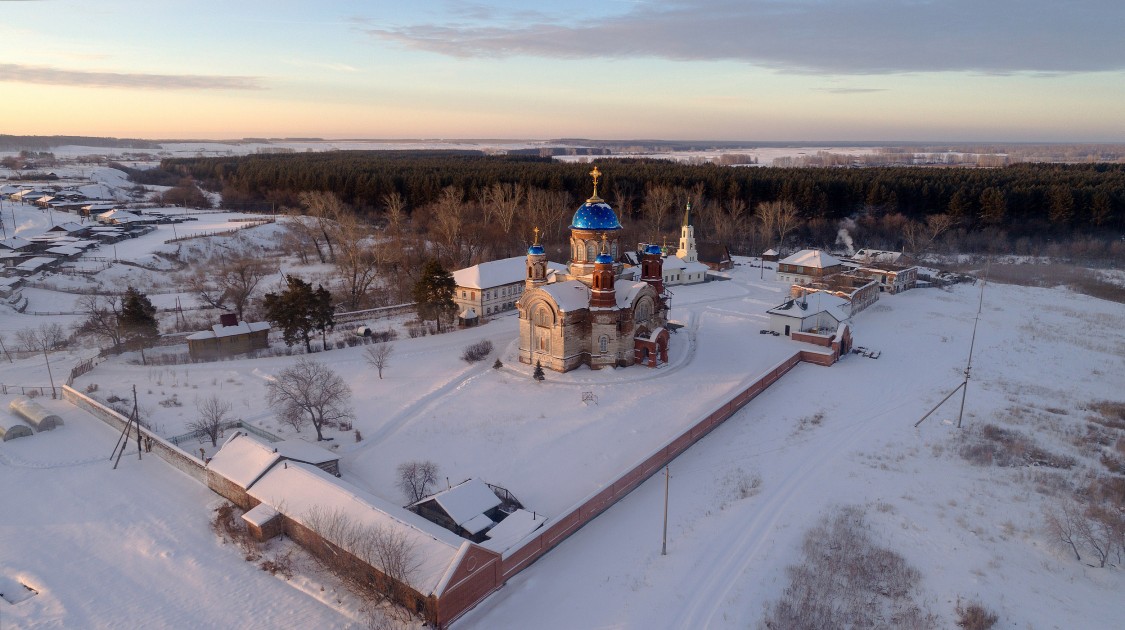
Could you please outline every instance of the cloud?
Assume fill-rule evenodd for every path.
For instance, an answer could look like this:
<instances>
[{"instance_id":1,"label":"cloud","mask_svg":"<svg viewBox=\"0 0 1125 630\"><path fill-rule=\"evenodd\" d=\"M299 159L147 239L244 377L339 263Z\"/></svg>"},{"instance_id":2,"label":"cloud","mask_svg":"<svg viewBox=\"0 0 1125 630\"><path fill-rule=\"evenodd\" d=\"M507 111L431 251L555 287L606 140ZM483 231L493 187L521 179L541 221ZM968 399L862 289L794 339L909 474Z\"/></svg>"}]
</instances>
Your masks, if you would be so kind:
<instances>
[{"instance_id":1,"label":"cloud","mask_svg":"<svg viewBox=\"0 0 1125 630\"><path fill-rule=\"evenodd\" d=\"M675 60L736 60L787 72L841 74L875 74L938 71L969 71L989 73L1065 73L1125 70L1125 39L1120 36L1120 25L1125 23L1125 4L1117 0L987 0L698 0L636 4L610 16L582 16L566 19L513 20L480 11L480 20L387 27L360 27L370 35L411 48L457 57L652 58Z\"/></svg>"},{"instance_id":2,"label":"cloud","mask_svg":"<svg viewBox=\"0 0 1125 630\"><path fill-rule=\"evenodd\" d=\"M0 82L11 82L84 87L152 89L161 90L256 90L265 89L258 77L201 75L165 75L157 74L104 72L60 69L55 67L0 63Z\"/></svg>"}]
</instances>

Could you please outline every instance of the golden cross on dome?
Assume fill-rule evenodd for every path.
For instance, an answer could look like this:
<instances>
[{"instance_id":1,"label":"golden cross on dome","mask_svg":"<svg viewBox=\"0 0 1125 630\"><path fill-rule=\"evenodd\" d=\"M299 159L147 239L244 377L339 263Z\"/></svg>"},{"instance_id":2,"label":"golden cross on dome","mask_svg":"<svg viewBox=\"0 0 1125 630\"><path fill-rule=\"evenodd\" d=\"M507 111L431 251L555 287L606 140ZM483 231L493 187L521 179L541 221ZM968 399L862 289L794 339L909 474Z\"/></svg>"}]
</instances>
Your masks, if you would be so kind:
<instances>
[{"instance_id":1,"label":"golden cross on dome","mask_svg":"<svg viewBox=\"0 0 1125 630\"><path fill-rule=\"evenodd\" d=\"M589 173L593 180L593 194L591 198L593 200L599 199L597 188L601 173L597 167L595 166L591 172Z\"/></svg>"},{"instance_id":2,"label":"golden cross on dome","mask_svg":"<svg viewBox=\"0 0 1125 630\"><path fill-rule=\"evenodd\" d=\"M604 232L602 235L602 246L601 253L605 254L609 253L607 241L607 236Z\"/></svg>"},{"instance_id":3,"label":"golden cross on dome","mask_svg":"<svg viewBox=\"0 0 1125 630\"><path fill-rule=\"evenodd\" d=\"M538 236L540 231L538 227L537 226L533 228L534 236L534 241L533 245L538 245Z\"/></svg>"}]
</instances>

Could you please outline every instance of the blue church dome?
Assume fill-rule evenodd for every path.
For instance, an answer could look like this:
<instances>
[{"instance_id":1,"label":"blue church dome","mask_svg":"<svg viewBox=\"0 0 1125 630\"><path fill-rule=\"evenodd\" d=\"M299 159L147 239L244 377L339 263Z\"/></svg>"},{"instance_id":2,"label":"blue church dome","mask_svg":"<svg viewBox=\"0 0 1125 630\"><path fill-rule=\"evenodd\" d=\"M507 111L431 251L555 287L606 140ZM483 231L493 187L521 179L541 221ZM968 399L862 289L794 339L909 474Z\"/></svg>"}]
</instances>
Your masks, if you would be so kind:
<instances>
[{"instance_id":1,"label":"blue church dome","mask_svg":"<svg viewBox=\"0 0 1125 630\"><path fill-rule=\"evenodd\" d=\"M545 251L542 245L537 243L530 246L527 253L530 255L544 255Z\"/></svg>"},{"instance_id":2,"label":"blue church dome","mask_svg":"<svg viewBox=\"0 0 1125 630\"><path fill-rule=\"evenodd\" d=\"M599 199L589 199L576 212L572 221L571 229L602 230L617 230L622 228L614 211L608 204Z\"/></svg>"},{"instance_id":3,"label":"blue church dome","mask_svg":"<svg viewBox=\"0 0 1125 630\"><path fill-rule=\"evenodd\" d=\"M645 250L645 254L656 255L662 255L662 251L659 245L655 244L649 244Z\"/></svg>"},{"instance_id":4,"label":"blue church dome","mask_svg":"<svg viewBox=\"0 0 1125 630\"><path fill-rule=\"evenodd\" d=\"M613 264L613 258L607 253L603 252L596 257L595 263L600 264Z\"/></svg>"}]
</instances>

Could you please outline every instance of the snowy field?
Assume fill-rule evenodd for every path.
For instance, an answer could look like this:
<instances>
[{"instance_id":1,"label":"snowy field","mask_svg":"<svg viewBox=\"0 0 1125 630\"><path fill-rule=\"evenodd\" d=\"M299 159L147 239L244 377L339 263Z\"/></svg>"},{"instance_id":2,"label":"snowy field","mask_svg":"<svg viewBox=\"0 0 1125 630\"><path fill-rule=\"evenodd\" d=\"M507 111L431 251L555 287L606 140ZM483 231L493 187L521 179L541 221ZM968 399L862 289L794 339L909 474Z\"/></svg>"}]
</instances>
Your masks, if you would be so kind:
<instances>
[{"instance_id":1,"label":"snowy field","mask_svg":"<svg viewBox=\"0 0 1125 630\"><path fill-rule=\"evenodd\" d=\"M834 506L860 506L878 541L903 555L921 574L917 598L949 628L957 599L978 599L1000 615L1002 628L1116 628L1125 614L1121 568L1092 569L1047 537L1042 510L1103 466L1080 441L1099 401L1120 401L1125 367L1125 308L1067 290L989 284L985 288L963 430L955 428L958 395L916 429L913 424L961 381L981 285L917 290L883 298L853 320L855 344L882 352L877 360L851 354L833 368L800 365L671 465L668 556L660 555L664 478L655 476L455 623L456 628L756 628L767 605L781 596L807 530ZM352 388L357 431L328 430L345 479L391 501L404 502L394 488L393 469L404 460L432 459L453 484L472 476L510 489L530 509L556 516L794 351L797 343L757 333L788 289L742 259L727 281L673 288L672 319L686 326L671 338L671 363L661 369L579 370L536 384L515 357L516 318L504 315L478 328L410 340L402 330L382 381L365 362L362 346L314 355L342 375ZM0 599L0 628L147 627L347 627L359 624L358 605L308 563L290 580L269 575L211 532L209 520L218 497L156 457L124 458L116 471L108 459L117 434L95 418L48 398L67 424L54 431L0 443L0 474L6 493L0 520L0 590L24 583L39 594ZM164 435L181 434L196 414L194 401L215 393L234 403L233 415L283 436L295 435L265 405L265 380L297 359L287 356L168 367L141 366L128 354L107 360L74 383L80 391L96 384L98 397L130 396L134 384L146 418ZM188 299L163 253L199 259L229 240L197 239L166 245L172 228L162 225L156 233L118 244L117 257L149 268L115 264L94 276L94 286L142 285L161 307ZM1052 453L1074 460L1072 469L972 464L959 454L988 424L1019 432ZM46 385L50 377L43 356L16 352L12 362L0 360L0 384ZM80 315L31 315L0 311L0 331L10 344L16 331L51 320L69 326ZM26 288L30 310L60 312L74 307L75 292ZM23 237L43 232L51 219L39 209L6 203ZM226 229L241 215L216 212L176 226L178 233ZM459 359L462 348L483 338L494 342L493 356L470 366ZM56 384L90 349L50 354ZM264 246L277 237L278 225L242 232L246 246ZM88 283L84 276L54 274L39 280L71 291ZM597 404L582 403L583 391L596 394Z\"/></svg>"}]
</instances>

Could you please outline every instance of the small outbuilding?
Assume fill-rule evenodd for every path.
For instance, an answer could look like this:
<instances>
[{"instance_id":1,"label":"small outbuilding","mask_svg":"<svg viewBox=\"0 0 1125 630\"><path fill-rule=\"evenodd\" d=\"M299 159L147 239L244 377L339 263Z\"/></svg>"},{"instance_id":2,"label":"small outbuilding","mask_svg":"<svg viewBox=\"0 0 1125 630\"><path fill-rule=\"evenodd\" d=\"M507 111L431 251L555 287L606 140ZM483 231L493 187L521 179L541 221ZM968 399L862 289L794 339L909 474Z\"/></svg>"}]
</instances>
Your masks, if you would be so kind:
<instances>
[{"instance_id":1,"label":"small outbuilding","mask_svg":"<svg viewBox=\"0 0 1125 630\"><path fill-rule=\"evenodd\" d=\"M457 485L411 504L406 508L421 516L463 537L480 543L487 538L483 535L507 514L501 514L502 501L486 483L477 479L469 479Z\"/></svg>"},{"instance_id":2,"label":"small outbuilding","mask_svg":"<svg viewBox=\"0 0 1125 630\"><path fill-rule=\"evenodd\" d=\"M50 430L63 425L62 419L27 397L20 396L12 400L9 406L10 411L28 423L38 432Z\"/></svg>"},{"instance_id":3,"label":"small outbuilding","mask_svg":"<svg viewBox=\"0 0 1125 630\"><path fill-rule=\"evenodd\" d=\"M21 437L30 437L33 433L31 428L25 424L9 416L0 416L0 440L6 442Z\"/></svg>"},{"instance_id":4,"label":"small outbuilding","mask_svg":"<svg viewBox=\"0 0 1125 630\"><path fill-rule=\"evenodd\" d=\"M214 360L220 358L267 348L270 326L269 322L239 322L235 314L225 314L221 316L220 323L213 326L211 330L197 332L187 336L189 355L194 360Z\"/></svg>"}]
</instances>

